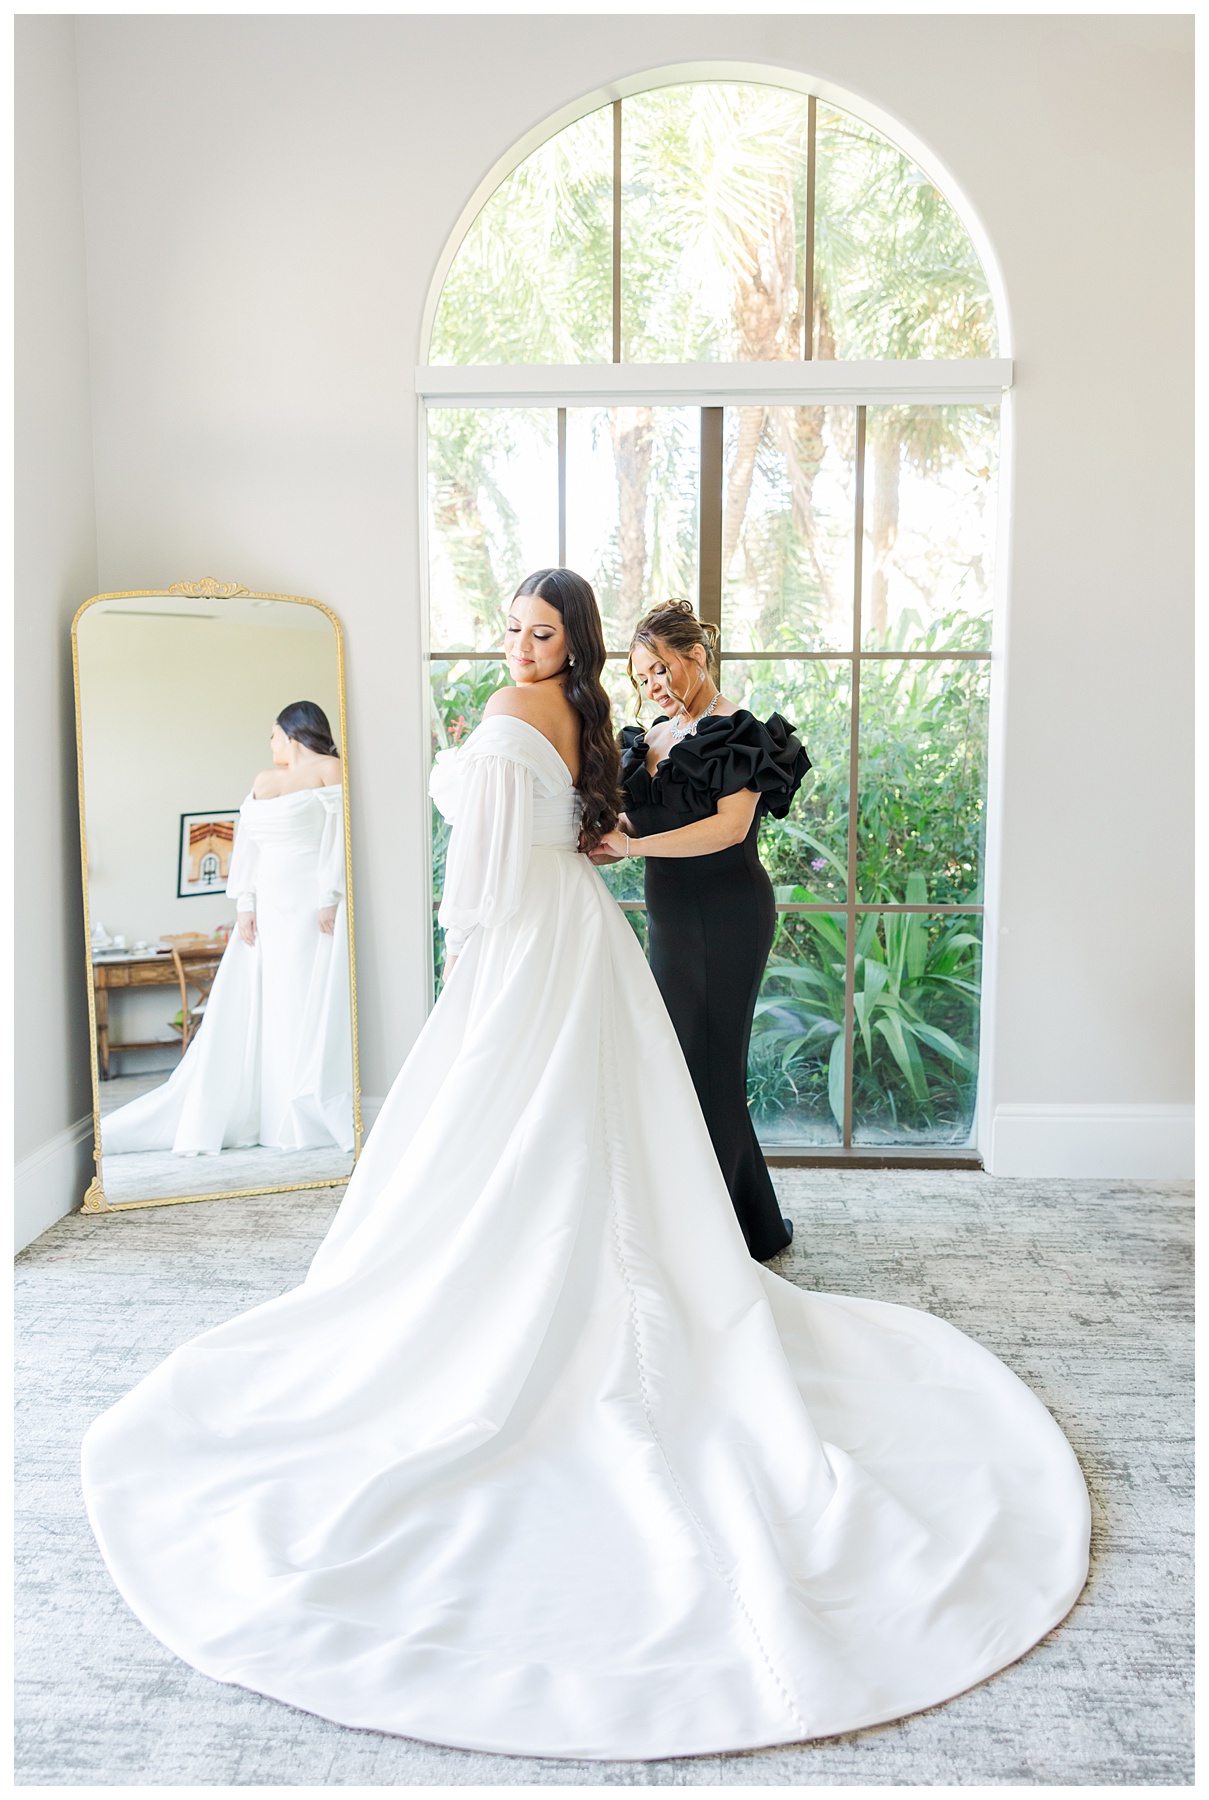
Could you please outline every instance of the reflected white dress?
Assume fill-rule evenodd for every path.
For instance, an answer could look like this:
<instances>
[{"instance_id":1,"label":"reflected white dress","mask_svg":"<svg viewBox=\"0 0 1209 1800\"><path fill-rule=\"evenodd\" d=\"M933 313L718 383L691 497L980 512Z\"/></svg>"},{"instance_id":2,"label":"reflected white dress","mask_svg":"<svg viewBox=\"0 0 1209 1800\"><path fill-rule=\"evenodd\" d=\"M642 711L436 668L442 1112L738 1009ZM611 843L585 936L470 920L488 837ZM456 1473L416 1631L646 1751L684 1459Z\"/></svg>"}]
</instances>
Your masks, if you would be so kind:
<instances>
[{"instance_id":1,"label":"reflected white dress","mask_svg":"<svg viewBox=\"0 0 1209 1800\"><path fill-rule=\"evenodd\" d=\"M237 910L256 912L256 944L248 947L235 932L225 950L196 1035L169 1080L111 1114L101 1122L104 1156L162 1149L193 1155L255 1145L287 1150L335 1146L351 1153L354 1146L351 1021L342 786L328 786L242 802L226 889ZM321 906L338 907L333 934L320 931L317 915Z\"/></svg>"},{"instance_id":2,"label":"reflected white dress","mask_svg":"<svg viewBox=\"0 0 1209 1800\"><path fill-rule=\"evenodd\" d=\"M941 1320L897 1305L799 1290L749 1259L675 1035L637 941L596 870L575 850L577 801L562 759L528 724L499 717L439 759L431 791L454 824L442 918L465 943L458 964L389 1097L304 1285L184 1345L88 1431L83 1482L93 1528L118 1586L148 1629L197 1669L339 1722L473 1749L574 1758L655 1758L769 1745L853 1730L940 1702L1013 1661L1065 1616L1086 1578L1089 1512L1077 1459L1046 1409L999 1360Z\"/></svg>"}]
</instances>

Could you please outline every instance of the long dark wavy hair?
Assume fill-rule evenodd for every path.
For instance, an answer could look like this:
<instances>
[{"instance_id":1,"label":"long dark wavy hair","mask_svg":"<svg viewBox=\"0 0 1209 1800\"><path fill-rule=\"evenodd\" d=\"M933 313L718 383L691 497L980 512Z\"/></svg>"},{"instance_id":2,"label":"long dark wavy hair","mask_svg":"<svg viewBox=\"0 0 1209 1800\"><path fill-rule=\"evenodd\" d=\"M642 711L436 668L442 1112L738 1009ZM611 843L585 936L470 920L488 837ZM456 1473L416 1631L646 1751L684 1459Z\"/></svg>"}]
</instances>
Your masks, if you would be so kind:
<instances>
[{"instance_id":1,"label":"long dark wavy hair","mask_svg":"<svg viewBox=\"0 0 1209 1800\"><path fill-rule=\"evenodd\" d=\"M288 704L277 717L276 722L287 737L320 755L339 757L339 752L333 739L327 715L318 704L310 701L300 701Z\"/></svg>"},{"instance_id":2,"label":"long dark wavy hair","mask_svg":"<svg viewBox=\"0 0 1209 1800\"><path fill-rule=\"evenodd\" d=\"M612 730L610 701L601 680L606 654L601 617L593 589L583 577L567 568L552 568L535 571L520 584L514 597L536 596L560 613L567 642L568 660L563 676L563 691L580 719L580 767L576 787L582 803L580 849L586 853L597 846L602 837L616 826L619 817L620 753Z\"/></svg>"}]
</instances>

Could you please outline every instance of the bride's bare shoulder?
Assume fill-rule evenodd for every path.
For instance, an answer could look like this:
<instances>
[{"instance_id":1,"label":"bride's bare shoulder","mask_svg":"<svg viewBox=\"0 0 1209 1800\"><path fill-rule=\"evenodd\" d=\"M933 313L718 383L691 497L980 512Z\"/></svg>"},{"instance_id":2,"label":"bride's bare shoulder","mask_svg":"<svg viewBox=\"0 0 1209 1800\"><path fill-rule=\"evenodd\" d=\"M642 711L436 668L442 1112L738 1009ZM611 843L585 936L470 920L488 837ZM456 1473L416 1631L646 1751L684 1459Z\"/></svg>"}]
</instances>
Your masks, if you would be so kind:
<instances>
[{"instance_id":1,"label":"bride's bare shoulder","mask_svg":"<svg viewBox=\"0 0 1209 1800\"><path fill-rule=\"evenodd\" d=\"M485 709L485 717L500 716L518 718L534 728L550 743L575 778L578 770L579 720L558 682L551 680L498 689L491 697Z\"/></svg>"},{"instance_id":2,"label":"bride's bare shoulder","mask_svg":"<svg viewBox=\"0 0 1209 1800\"><path fill-rule=\"evenodd\" d=\"M548 735L574 713L559 685L553 681L499 688L489 699L484 710L484 717L503 716L519 718Z\"/></svg>"},{"instance_id":3,"label":"bride's bare shoulder","mask_svg":"<svg viewBox=\"0 0 1209 1800\"><path fill-rule=\"evenodd\" d=\"M501 716L517 717L533 722L544 710L542 698L529 687L507 686L498 689L490 696L484 709L484 717Z\"/></svg>"},{"instance_id":4,"label":"bride's bare shoulder","mask_svg":"<svg viewBox=\"0 0 1209 1800\"><path fill-rule=\"evenodd\" d=\"M275 767L258 772L252 786L252 798L259 799L277 797L281 791L281 771Z\"/></svg>"}]
</instances>

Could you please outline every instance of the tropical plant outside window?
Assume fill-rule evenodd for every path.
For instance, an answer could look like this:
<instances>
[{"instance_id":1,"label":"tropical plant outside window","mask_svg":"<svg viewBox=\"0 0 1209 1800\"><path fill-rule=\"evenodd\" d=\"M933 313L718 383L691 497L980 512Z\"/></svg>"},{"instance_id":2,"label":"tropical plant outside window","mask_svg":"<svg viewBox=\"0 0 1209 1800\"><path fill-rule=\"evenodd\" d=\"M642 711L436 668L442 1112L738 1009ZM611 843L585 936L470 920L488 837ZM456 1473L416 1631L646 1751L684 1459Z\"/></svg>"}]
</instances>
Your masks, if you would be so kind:
<instances>
[{"instance_id":1,"label":"tropical plant outside window","mask_svg":"<svg viewBox=\"0 0 1209 1800\"><path fill-rule=\"evenodd\" d=\"M815 767L788 820L764 823L761 850L776 888L780 923L753 1030L748 1092L763 1141L774 1146L963 1145L970 1140L977 1083L988 691L999 433L994 393L897 404L868 375L872 364L997 357L997 324L984 272L960 217L914 161L867 124L821 99L778 87L720 80L664 86L597 109L548 139L498 185L465 235L444 282L431 337L430 365L484 370L487 383L527 368L550 404L428 400L433 749L461 740L504 675L499 653L506 602L527 570L564 561L588 577L600 598L610 652L607 680L619 710L634 714L623 658L634 621L657 598L687 595L722 626L725 692L762 716L777 709L798 725ZM871 398L782 404L777 390L723 405L682 402L659 378L664 365L853 363ZM627 386L623 405L580 400L570 390L576 365L610 365ZM606 876L642 937L641 869L623 864ZM446 828L434 817L434 884L440 894Z\"/></svg>"}]
</instances>

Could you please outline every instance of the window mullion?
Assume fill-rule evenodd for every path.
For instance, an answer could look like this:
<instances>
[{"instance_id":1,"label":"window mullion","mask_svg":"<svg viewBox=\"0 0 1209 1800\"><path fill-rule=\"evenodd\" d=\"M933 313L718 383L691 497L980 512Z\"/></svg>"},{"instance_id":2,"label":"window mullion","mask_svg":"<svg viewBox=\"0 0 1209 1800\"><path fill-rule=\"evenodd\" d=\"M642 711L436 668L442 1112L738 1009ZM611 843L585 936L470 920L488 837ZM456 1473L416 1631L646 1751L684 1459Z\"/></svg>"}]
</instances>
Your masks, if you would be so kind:
<instances>
[{"instance_id":1,"label":"window mullion","mask_svg":"<svg viewBox=\"0 0 1209 1800\"><path fill-rule=\"evenodd\" d=\"M612 360L616 365L622 361L622 296L621 273L622 225L622 102L619 98L613 104L612 231Z\"/></svg>"},{"instance_id":2,"label":"window mullion","mask_svg":"<svg viewBox=\"0 0 1209 1800\"><path fill-rule=\"evenodd\" d=\"M866 408L857 407L855 462L853 614L847 866L845 1016L845 1069L843 1122L843 1147L851 1147L853 1136L854 1045L855 1031L855 970L857 911L857 834L859 786L860 673L861 663L865 458Z\"/></svg>"},{"instance_id":3,"label":"window mullion","mask_svg":"<svg viewBox=\"0 0 1209 1800\"><path fill-rule=\"evenodd\" d=\"M566 566L567 556L567 408L559 407L557 411L558 549L558 564L560 568Z\"/></svg>"},{"instance_id":4,"label":"window mullion","mask_svg":"<svg viewBox=\"0 0 1209 1800\"><path fill-rule=\"evenodd\" d=\"M724 434L724 408L704 406L701 410L699 532L699 592L698 613L702 622L714 624L721 633L722 617L722 533Z\"/></svg>"},{"instance_id":5,"label":"window mullion","mask_svg":"<svg viewBox=\"0 0 1209 1800\"><path fill-rule=\"evenodd\" d=\"M815 96L811 95L808 101L808 140L806 166L806 188L804 266L802 297L803 320L802 327L802 360L813 360L814 346L816 145L817 103Z\"/></svg>"}]
</instances>

